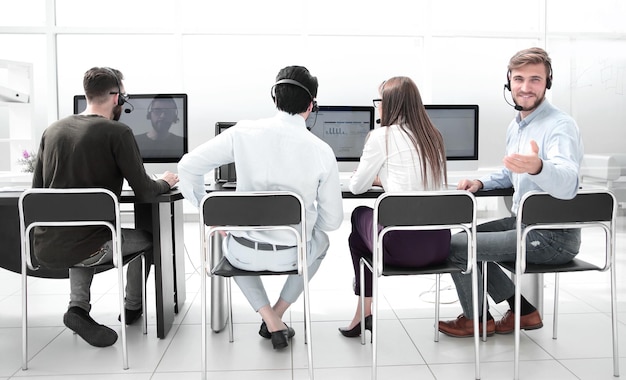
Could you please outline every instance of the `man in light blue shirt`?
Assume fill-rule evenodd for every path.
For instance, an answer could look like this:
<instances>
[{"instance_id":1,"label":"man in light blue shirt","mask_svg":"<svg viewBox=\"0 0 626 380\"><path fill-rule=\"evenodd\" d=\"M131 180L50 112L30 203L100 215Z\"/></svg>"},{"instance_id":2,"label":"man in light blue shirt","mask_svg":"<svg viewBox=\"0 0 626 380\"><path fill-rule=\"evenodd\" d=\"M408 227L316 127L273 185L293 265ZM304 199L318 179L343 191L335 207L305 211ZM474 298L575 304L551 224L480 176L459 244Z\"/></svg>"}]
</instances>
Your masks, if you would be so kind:
<instances>
[{"instance_id":1,"label":"man in light blue shirt","mask_svg":"<svg viewBox=\"0 0 626 380\"><path fill-rule=\"evenodd\" d=\"M461 180L457 188L471 191L514 188L513 202L511 211L514 216L481 224L477 230L477 262L488 261L488 278L487 291L496 304L506 300L511 308L497 323L488 311L487 336L494 333L507 334L514 331L514 283L495 262L516 260L516 216L521 196L532 190L544 191L559 199L571 199L576 195L579 182L579 169L583 154L583 146L578 126L572 118L549 103L545 97L546 90L551 88L552 82L551 60L546 52L539 48L529 48L516 53L509 62L506 88L510 90L518 113L507 129L506 154L503 160L504 166L501 170L478 180ZM527 261L532 263L559 264L571 261L580 249L580 229L561 229L557 230L535 230L530 232L527 245ZM470 275L452 274L464 313L455 320L439 323L439 331L455 337L473 336L472 296ZM535 307L522 296L520 325L522 329L535 329L543 327L541 317ZM467 257L466 238L461 234L452 236L450 260L465 268ZM482 282L479 280L479 310L482 310Z\"/></svg>"},{"instance_id":2,"label":"man in light blue shirt","mask_svg":"<svg viewBox=\"0 0 626 380\"><path fill-rule=\"evenodd\" d=\"M205 194L204 175L224 164L235 162L237 177L237 191L293 191L302 197L306 211L308 273L310 278L316 273L329 246L329 239L325 232L339 229L343 219L343 211L338 167L332 148L306 129L305 120L316 107L318 81L306 68L299 66L289 66L280 71L271 92L278 111L273 118L241 121L195 149L183 157L178 165L180 188L185 198L197 206ZM261 270L284 271L296 269L297 255L294 236L286 231L258 231L244 232L238 231L229 234L225 241L224 255L234 267L246 270ZM275 349L287 347L287 338L294 335L293 329L284 324L281 318L291 303L295 302L303 290L302 279L296 275L290 275L285 283L278 301L271 307L260 277L250 276L234 278L255 311L259 312L263 320L259 334L266 338L271 338ZM264 250L268 245L255 243L268 243L277 248L272 252Z\"/></svg>"}]
</instances>

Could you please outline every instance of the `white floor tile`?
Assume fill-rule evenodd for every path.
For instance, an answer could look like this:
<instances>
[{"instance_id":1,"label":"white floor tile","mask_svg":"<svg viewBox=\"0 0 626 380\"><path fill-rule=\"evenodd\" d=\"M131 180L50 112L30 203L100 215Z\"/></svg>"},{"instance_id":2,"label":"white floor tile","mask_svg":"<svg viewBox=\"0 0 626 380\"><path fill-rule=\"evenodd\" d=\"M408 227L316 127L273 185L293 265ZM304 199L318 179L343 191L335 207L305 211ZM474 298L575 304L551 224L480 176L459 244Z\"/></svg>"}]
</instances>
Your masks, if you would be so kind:
<instances>
[{"instance_id":1,"label":"white floor tile","mask_svg":"<svg viewBox=\"0 0 626 380\"><path fill-rule=\"evenodd\" d=\"M19 275L6 271L0 272L0 379L170 380L200 379L201 346L200 289L201 275L197 224L189 222L185 224L186 303L175 318L174 325L165 340L156 339L153 276L148 281L148 336L143 335L139 325L128 328L130 370L122 370L120 341L110 348L93 348L62 326L62 316L67 307L69 287L67 280L29 280L29 370L21 371L21 284ZM520 374L522 379L613 379L613 370L610 319L610 284L608 273L561 274L558 340L552 340L552 326L554 281L551 275L545 275L544 298L544 328L522 332ZM445 380L474 379L474 347L472 338L459 339L440 335L439 343L434 341L434 276L413 276L381 279L378 318L378 379L401 379L412 378ZM357 301L352 289L354 275L347 244L350 227L347 218L339 230L330 233L331 247L323 264L311 283L313 369L317 379L330 380L367 379L371 373L372 344L366 331L366 345L361 345L359 338L345 338L336 330L352 320ZM307 347L304 343L303 305L301 298L291 307L284 320L297 331L287 350L272 350L271 342L258 336L260 316L252 310L237 287L233 282L234 333L236 341L229 343L227 330L216 333L208 326L207 379L303 380L308 378ZM481 378L487 380L512 378L513 372L513 335L495 335L479 345ZM119 332L117 291L114 272L94 277L92 317ZM451 277L442 276L441 319L454 319L461 311ZM619 343L626 343L626 300L619 296L626 291L626 277L618 276ZM626 256L621 255L626 245L626 217L621 218L617 241L618 251L616 269L619 273L626 269ZM602 233L585 231L583 250L591 251L604 249ZM276 276L265 280L270 298L277 298L285 278ZM498 305L490 304L492 314L497 318L509 308L504 302ZM621 354L620 365L626 369L626 354Z\"/></svg>"}]
</instances>

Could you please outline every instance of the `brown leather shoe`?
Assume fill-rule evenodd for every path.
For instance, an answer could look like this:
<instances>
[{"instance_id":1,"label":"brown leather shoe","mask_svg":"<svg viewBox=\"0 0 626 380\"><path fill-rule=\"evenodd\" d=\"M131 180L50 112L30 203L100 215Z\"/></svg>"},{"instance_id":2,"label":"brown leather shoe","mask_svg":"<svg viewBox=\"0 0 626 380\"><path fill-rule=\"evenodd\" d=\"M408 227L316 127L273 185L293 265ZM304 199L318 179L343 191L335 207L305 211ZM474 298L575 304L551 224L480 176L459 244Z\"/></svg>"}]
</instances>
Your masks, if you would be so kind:
<instances>
[{"instance_id":1,"label":"brown leather shoe","mask_svg":"<svg viewBox=\"0 0 626 380\"><path fill-rule=\"evenodd\" d=\"M520 318L520 330L532 330L541 328L543 325L541 317L537 309L535 311L526 315L522 315ZM495 332L499 334L508 334L514 332L515 314L509 309L504 315L501 320L495 323Z\"/></svg>"},{"instance_id":2,"label":"brown leather shoe","mask_svg":"<svg viewBox=\"0 0 626 380\"><path fill-rule=\"evenodd\" d=\"M462 313L457 319L449 321L439 321L438 327L440 332L453 337L472 337L474 334L473 320L468 320ZM487 336L490 336L494 334L496 329L495 325L495 321L492 319L487 321ZM479 323L479 331L481 335L483 331L482 320Z\"/></svg>"}]
</instances>

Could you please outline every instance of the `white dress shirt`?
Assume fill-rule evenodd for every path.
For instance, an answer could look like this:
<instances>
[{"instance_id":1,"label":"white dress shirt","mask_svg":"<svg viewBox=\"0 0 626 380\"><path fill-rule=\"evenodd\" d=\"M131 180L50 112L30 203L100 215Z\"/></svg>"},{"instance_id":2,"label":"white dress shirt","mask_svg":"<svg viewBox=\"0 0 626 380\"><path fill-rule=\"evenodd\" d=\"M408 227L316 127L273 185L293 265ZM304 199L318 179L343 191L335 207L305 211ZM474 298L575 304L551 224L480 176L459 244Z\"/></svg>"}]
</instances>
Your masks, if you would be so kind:
<instances>
[{"instance_id":1,"label":"white dress shirt","mask_svg":"<svg viewBox=\"0 0 626 380\"><path fill-rule=\"evenodd\" d=\"M197 206L205 194L204 175L222 165L234 162L237 175L237 191L293 191L302 197L306 208L307 240L311 240L312 230L331 231L339 228L343 219L343 210L340 183L337 164L332 148L306 129L305 120L299 115L290 115L284 112L278 112L274 117L265 119L241 121L198 147L183 157L178 165L179 187L186 199ZM283 231L236 233L256 241L282 245L293 245L294 241L291 233Z\"/></svg>"}]
</instances>

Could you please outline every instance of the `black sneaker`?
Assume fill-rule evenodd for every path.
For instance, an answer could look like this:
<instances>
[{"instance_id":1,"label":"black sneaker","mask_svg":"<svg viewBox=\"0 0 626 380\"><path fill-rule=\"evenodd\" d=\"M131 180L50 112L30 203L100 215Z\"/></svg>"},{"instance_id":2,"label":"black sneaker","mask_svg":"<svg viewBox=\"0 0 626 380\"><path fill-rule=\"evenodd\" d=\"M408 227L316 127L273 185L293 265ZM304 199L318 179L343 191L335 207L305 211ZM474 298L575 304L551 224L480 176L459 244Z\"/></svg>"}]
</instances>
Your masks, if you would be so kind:
<instances>
[{"instance_id":1,"label":"black sneaker","mask_svg":"<svg viewBox=\"0 0 626 380\"><path fill-rule=\"evenodd\" d=\"M127 309L125 307L125 311L126 325L131 325L135 323L142 316L143 312L141 308L137 310L133 310ZM118 321L121 321L121 317L122 316L118 315Z\"/></svg>"},{"instance_id":2,"label":"black sneaker","mask_svg":"<svg viewBox=\"0 0 626 380\"><path fill-rule=\"evenodd\" d=\"M270 339L272 338L271 331L270 333L265 322L263 321L260 327L259 331L259 335L263 337L263 338ZM286 334L289 339L295 336L295 330L285 324L286 328L287 326Z\"/></svg>"},{"instance_id":3,"label":"black sneaker","mask_svg":"<svg viewBox=\"0 0 626 380\"><path fill-rule=\"evenodd\" d=\"M88 343L93 346L100 347L105 347L113 345L116 341L118 336L115 331L106 326L99 324L90 317L88 312L79 307L70 307L66 313L64 314L63 321L66 327L67 327L76 333Z\"/></svg>"}]
</instances>

